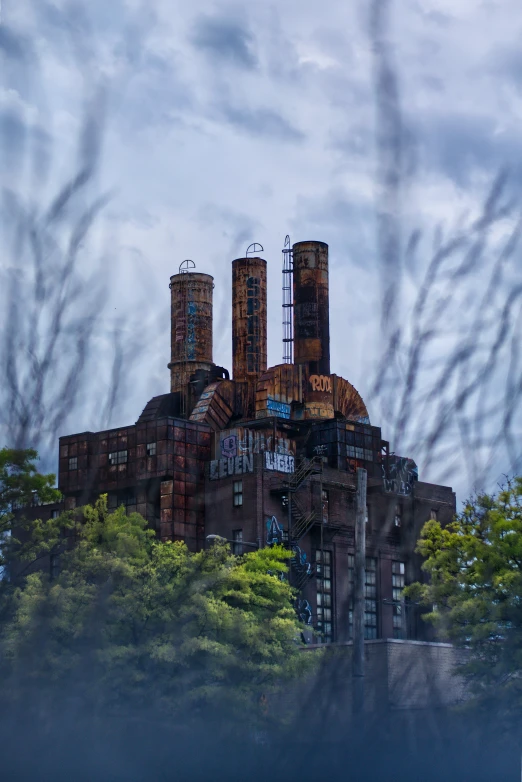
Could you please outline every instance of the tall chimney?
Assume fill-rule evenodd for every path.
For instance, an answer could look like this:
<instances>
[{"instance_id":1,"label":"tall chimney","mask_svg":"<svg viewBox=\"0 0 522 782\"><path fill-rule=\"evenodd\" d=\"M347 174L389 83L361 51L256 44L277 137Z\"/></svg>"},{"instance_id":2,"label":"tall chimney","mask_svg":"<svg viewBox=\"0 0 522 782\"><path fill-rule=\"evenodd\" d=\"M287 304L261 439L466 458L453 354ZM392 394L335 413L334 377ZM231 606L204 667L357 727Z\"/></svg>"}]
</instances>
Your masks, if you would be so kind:
<instances>
[{"instance_id":1,"label":"tall chimney","mask_svg":"<svg viewBox=\"0 0 522 782\"><path fill-rule=\"evenodd\" d=\"M213 314L213 277L207 274L190 272L173 275L170 282L171 296L171 362L168 366L171 371L171 392L181 391L186 385L191 375L198 369L209 370L213 365L213 343L212 336Z\"/></svg>"},{"instance_id":2,"label":"tall chimney","mask_svg":"<svg viewBox=\"0 0 522 782\"><path fill-rule=\"evenodd\" d=\"M254 382L267 369L267 265L265 260L259 257L246 257L234 260L232 264L232 329L233 379L240 382Z\"/></svg>"},{"instance_id":3,"label":"tall chimney","mask_svg":"<svg viewBox=\"0 0 522 782\"><path fill-rule=\"evenodd\" d=\"M330 376L329 296L328 269L328 245L322 241L297 242L293 246L293 283L294 305L294 361L296 365L307 364L309 375Z\"/></svg>"}]
</instances>

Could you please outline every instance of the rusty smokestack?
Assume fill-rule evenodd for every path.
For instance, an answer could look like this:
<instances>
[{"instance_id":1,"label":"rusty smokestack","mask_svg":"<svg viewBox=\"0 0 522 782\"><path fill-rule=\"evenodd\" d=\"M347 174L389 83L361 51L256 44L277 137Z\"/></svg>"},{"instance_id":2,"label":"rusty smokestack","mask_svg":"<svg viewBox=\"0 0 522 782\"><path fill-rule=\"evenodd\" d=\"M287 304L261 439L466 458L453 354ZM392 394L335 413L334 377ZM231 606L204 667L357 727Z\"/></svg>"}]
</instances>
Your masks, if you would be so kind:
<instances>
[{"instance_id":1,"label":"rusty smokestack","mask_svg":"<svg viewBox=\"0 0 522 782\"><path fill-rule=\"evenodd\" d=\"M328 244L317 241L296 242L293 246L293 284L294 306L294 364L307 364L309 375L330 376L329 296L328 265Z\"/></svg>"},{"instance_id":2,"label":"rusty smokestack","mask_svg":"<svg viewBox=\"0 0 522 782\"><path fill-rule=\"evenodd\" d=\"M190 376L198 369L209 370L213 365L213 341L212 337L213 317L213 277L207 274L192 272L184 272L172 276L170 281L171 297L171 362L168 366L171 371L171 392L181 391L189 381Z\"/></svg>"},{"instance_id":3,"label":"rusty smokestack","mask_svg":"<svg viewBox=\"0 0 522 782\"><path fill-rule=\"evenodd\" d=\"M246 257L234 260L232 264L232 327L233 379L240 382L254 382L267 368L267 265L265 260L259 257Z\"/></svg>"}]
</instances>

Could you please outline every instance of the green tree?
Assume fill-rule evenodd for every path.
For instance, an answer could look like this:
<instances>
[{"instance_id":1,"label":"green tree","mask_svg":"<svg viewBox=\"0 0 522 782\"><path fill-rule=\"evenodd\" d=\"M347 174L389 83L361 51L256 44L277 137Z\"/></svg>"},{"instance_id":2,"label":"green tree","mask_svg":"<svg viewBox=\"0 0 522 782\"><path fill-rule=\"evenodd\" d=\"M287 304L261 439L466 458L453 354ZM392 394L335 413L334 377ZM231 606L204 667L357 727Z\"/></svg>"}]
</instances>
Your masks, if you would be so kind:
<instances>
[{"instance_id":1,"label":"green tree","mask_svg":"<svg viewBox=\"0 0 522 782\"><path fill-rule=\"evenodd\" d=\"M441 638L467 649L467 661L462 667L477 698L474 702L494 709L497 720L521 712L522 704L522 478L516 478L496 495L481 495L470 501L452 523L443 528L438 521L430 520L424 526L417 550L426 558L422 568L429 574L429 584L412 584L406 591L409 597L431 608L423 617L434 624Z\"/></svg>"},{"instance_id":2,"label":"green tree","mask_svg":"<svg viewBox=\"0 0 522 782\"><path fill-rule=\"evenodd\" d=\"M38 453L34 449L17 450L3 447L0 451L0 570L5 575L13 575L8 566L15 561L26 563L18 572L25 571L32 559L38 560L44 553L48 554L57 541L58 527L62 527L63 523L51 522L46 525L41 522L28 521L23 514L23 506L34 504L57 502L62 498L60 492L54 488L55 475L51 474L43 475L38 472L35 463L38 459ZM54 526L54 536L51 530Z\"/></svg>"},{"instance_id":3,"label":"green tree","mask_svg":"<svg viewBox=\"0 0 522 782\"><path fill-rule=\"evenodd\" d=\"M257 704L312 666L314 655L301 653L299 637L301 628L293 609L293 590L280 576L288 571L289 552L279 547L261 549L238 558L232 555L226 545L216 544L194 555L183 543L160 543L139 514L126 515L123 507L109 514L104 496L93 506L88 506L75 516L74 526L67 529L75 544L61 553L59 574L51 580L45 571L31 573L13 595L13 618L3 627L3 694L8 703L31 702L36 707L63 709L64 700L78 699L91 714L123 714L150 709L172 718L203 713L216 716L224 710L239 719L262 710L262 720L270 719Z\"/></svg>"}]
</instances>

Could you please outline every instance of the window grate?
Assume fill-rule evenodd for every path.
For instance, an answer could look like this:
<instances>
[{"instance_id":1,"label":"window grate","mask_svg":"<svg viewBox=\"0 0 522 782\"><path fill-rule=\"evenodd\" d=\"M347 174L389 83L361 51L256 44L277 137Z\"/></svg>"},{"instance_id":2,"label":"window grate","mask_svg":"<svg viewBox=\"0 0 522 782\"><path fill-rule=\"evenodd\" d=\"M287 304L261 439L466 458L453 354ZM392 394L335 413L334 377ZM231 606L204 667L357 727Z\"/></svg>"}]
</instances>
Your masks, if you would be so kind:
<instances>
[{"instance_id":1,"label":"window grate","mask_svg":"<svg viewBox=\"0 0 522 782\"><path fill-rule=\"evenodd\" d=\"M243 480L234 481L233 486L233 507L241 507L243 504Z\"/></svg>"},{"instance_id":2,"label":"window grate","mask_svg":"<svg viewBox=\"0 0 522 782\"><path fill-rule=\"evenodd\" d=\"M333 640L333 622L332 599L332 555L331 551L325 551L317 550L315 556L316 569L317 601L317 616L316 627L318 634L318 643L331 643Z\"/></svg>"},{"instance_id":3,"label":"window grate","mask_svg":"<svg viewBox=\"0 0 522 782\"><path fill-rule=\"evenodd\" d=\"M393 610L393 637L397 639L401 639L405 638L405 630L403 610L403 592L405 584L405 563L398 561L392 561L392 588Z\"/></svg>"},{"instance_id":4,"label":"window grate","mask_svg":"<svg viewBox=\"0 0 522 782\"><path fill-rule=\"evenodd\" d=\"M365 566L365 578L364 591L365 603L364 622L365 630L364 628L365 640L376 639L378 635L377 584L377 558L370 557L366 557ZM355 555L348 553L348 575L350 588L349 607L349 637L353 639L353 615L354 583Z\"/></svg>"}]
</instances>

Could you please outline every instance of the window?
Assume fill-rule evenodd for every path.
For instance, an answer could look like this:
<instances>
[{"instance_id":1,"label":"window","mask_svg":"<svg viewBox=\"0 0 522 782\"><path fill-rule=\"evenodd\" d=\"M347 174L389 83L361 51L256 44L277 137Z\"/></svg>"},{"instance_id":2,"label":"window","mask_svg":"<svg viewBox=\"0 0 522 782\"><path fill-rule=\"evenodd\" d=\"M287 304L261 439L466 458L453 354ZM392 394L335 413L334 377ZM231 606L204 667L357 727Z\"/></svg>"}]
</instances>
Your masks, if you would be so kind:
<instances>
[{"instance_id":1,"label":"window","mask_svg":"<svg viewBox=\"0 0 522 782\"><path fill-rule=\"evenodd\" d=\"M365 581L364 590L365 608L364 613L365 639L377 639L378 618L377 615L377 558L370 557L366 557L365 566ZM353 611L354 589L354 574L355 558L353 554L348 554L348 573L350 589L349 608L349 637L353 639Z\"/></svg>"},{"instance_id":2,"label":"window","mask_svg":"<svg viewBox=\"0 0 522 782\"><path fill-rule=\"evenodd\" d=\"M243 504L243 480L234 481L233 486L233 507L241 507Z\"/></svg>"},{"instance_id":3,"label":"window","mask_svg":"<svg viewBox=\"0 0 522 782\"><path fill-rule=\"evenodd\" d=\"M318 634L318 643L331 643L333 639L332 598L332 555L331 551L325 551L317 550L315 558L316 565L317 603L317 616L316 627Z\"/></svg>"},{"instance_id":4,"label":"window","mask_svg":"<svg viewBox=\"0 0 522 782\"><path fill-rule=\"evenodd\" d=\"M156 442L152 442L154 443L148 443L146 446L147 457L151 457L156 455Z\"/></svg>"},{"instance_id":5,"label":"window","mask_svg":"<svg viewBox=\"0 0 522 782\"><path fill-rule=\"evenodd\" d=\"M394 525L396 528L401 527L402 514L402 510L400 505L396 505L394 519Z\"/></svg>"},{"instance_id":6,"label":"window","mask_svg":"<svg viewBox=\"0 0 522 782\"><path fill-rule=\"evenodd\" d=\"M236 529L238 530L233 530L232 534L233 542L233 554L237 556L241 556L243 552L243 548L242 544L243 538L243 533L242 529Z\"/></svg>"},{"instance_id":7,"label":"window","mask_svg":"<svg viewBox=\"0 0 522 782\"><path fill-rule=\"evenodd\" d=\"M136 501L136 496L133 488L129 488L113 493L109 493L107 502L109 510L114 510L123 505L128 513L129 507L135 505ZM131 509L135 511L135 508Z\"/></svg>"},{"instance_id":8,"label":"window","mask_svg":"<svg viewBox=\"0 0 522 782\"><path fill-rule=\"evenodd\" d=\"M112 466L120 464L126 463L128 459L128 454L127 450L122 450L115 452L109 453L109 464Z\"/></svg>"},{"instance_id":9,"label":"window","mask_svg":"<svg viewBox=\"0 0 522 782\"><path fill-rule=\"evenodd\" d=\"M368 524L369 522L369 507L367 504L365 511L365 523Z\"/></svg>"},{"instance_id":10,"label":"window","mask_svg":"<svg viewBox=\"0 0 522 782\"><path fill-rule=\"evenodd\" d=\"M392 561L392 588L393 610L393 637L398 639L405 638L405 625L403 613L404 609L404 605L402 596L405 583L405 566L404 562Z\"/></svg>"},{"instance_id":11,"label":"window","mask_svg":"<svg viewBox=\"0 0 522 782\"><path fill-rule=\"evenodd\" d=\"M328 523L329 517L329 496L328 491L322 489L322 519L323 523Z\"/></svg>"},{"instance_id":12,"label":"window","mask_svg":"<svg viewBox=\"0 0 522 782\"><path fill-rule=\"evenodd\" d=\"M437 520L438 518L438 512L436 509L432 509L430 512L430 519L433 520Z\"/></svg>"},{"instance_id":13,"label":"window","mask_svg":"<svg viewBox=\"0 0 522 782\"><path fill-rule=\"evenodd\" d=\"M60 512L59 510L52 510L51 513L51 519L59 518Z\"/></svg>"},{"instance_id":14,"label":"window","mask_svg":"<svg viewBox=\"0 0 522 782\"><path fill-rule=\"evenodd\" d=\"M70 458L69 459L69 470L77 470L78 466L78 458L76 457L72 457Z\"/></svg>"}]
</instances>

